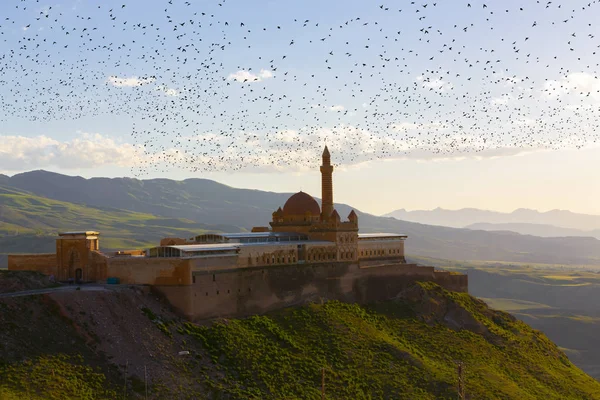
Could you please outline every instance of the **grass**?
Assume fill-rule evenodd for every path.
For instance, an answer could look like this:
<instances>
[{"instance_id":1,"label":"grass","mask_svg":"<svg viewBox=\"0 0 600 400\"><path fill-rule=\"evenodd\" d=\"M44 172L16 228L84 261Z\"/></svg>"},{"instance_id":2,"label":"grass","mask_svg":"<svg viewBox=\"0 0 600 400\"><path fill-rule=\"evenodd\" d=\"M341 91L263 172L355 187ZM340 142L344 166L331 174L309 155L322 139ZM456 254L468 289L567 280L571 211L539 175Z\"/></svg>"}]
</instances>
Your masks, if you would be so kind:
<instances>
[{"instance_id":1,"label":"grass","mask_svg":"<svg viewBox=\"0 0 600 400\"><path fill-rule=\"evenodd\" d=\"M30 247L33 236L47 248L51 247L54 238L59 231L89 229L100 231L103 237L101 245L106 249L145 248L156 244L159 239L165 237L188 237L212 230L209 226L186 219L159 217L153 215L117 209L93 207L54 200L0 187L0 206L2 213L0 220L0 247L5 252L31 252Z\"/></svg>"},{"instance_id":2,"label":"grass","mask_svg":"<svg viewBox=\"0 0 600 400\"><path fill-rule=\"evenodd\" d=\"M596 306L600 298L600 267L592 265L575 265L528 263L489 261L458 261L419 257L410 257L411 261L463 272L469 275L470 293L484 299L491 307L510 312L535 328L543 331L559 345L572 350L569 354L577 365L596 379L600 379L600 340L596 333L600 327L600 315Z\"/></svg>"},{"instance_id":3,"label":"grass","mask_svg":"<svg viewBox=\"0 0 600 400\"><path fill-rule=\"evenodd\" d=\"M479 298L484 301L492 308L504 311L510 312L526 310L533 309L545 309L553 308L548 305L529 301L515 299L497 298Z\"/></svg>"},{"instance_id":4,"label":"grass","mask_svg":"<svg viewBox=\"0 0 600 400\"><path fill-rule=\"evenodd\" d=\"M0 365L0 398L8 400L28 399L33 400L63 400L78 399L83 400L112 399L116 398L116 394L113 390L106 388L107 384L103 374L84 364L82 357L70 357L59 354L50 356L39 357L34 360L28 360L21 363L8 365Z\"/></svg>"},{"instance_id":5,"label":"grass","mask_svg":"<svg viewBox=\"0 0 600 400\"><path fill-rule=\"evenodd\" d=\"M327 399L364 399L383 398L406 399L456 399L456 360L466 363L466 389L471 399L587 399L600 398L600 384L573 366L562 352L542 334L503 313L492 311L481 302L465 294L448 292L433 284L420 284L422 299L415 302L389 302L366 307L333 301L237 320L220 321L210 326L202 326L186 323L179 328L179 332L192 338L209 355L216 373L204 375L203 379L208 388L220 398L249 399L316 399L320 397L321 371L325 367ZM481 334L465 329L456 331L445 325L441 312L449 308L456 310L488 333Z\"/></svg>"}]
</instances>

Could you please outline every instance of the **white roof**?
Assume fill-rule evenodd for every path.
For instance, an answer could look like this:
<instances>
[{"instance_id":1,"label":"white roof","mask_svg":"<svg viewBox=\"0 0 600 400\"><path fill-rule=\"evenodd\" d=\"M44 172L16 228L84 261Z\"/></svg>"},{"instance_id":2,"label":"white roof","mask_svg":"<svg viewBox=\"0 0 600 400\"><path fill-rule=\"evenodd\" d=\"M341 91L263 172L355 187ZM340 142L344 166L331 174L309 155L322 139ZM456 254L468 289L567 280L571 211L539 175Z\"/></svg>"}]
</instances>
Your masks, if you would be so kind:
<instances>
[{"instance_id":1,"label":"white roof","mask_svg":"<svg viewBox=\"0 0 600 400\"><path fill-rule=\"evenodd\" d=\"M396 238L400 237L405 238L408 236L406 234L386 233L361 233L357 235L359 239L364 238Z\"/></svg>"},{"instance_id":2,"label":"white roof","mask_svg":"<svg viewBox=\"0 0 600 400\"><path fill-rule=\"evenodd\" d=\"M99 232L95 231L72 231L68 232L62 232L58 234L59 236L82 235L91 236L95 236L99 235Z\"/></svg>"},{"instance_id":3,"label":"white roof","mask_svg":"<svg viewBox=\"0 0 600 400\"><path fill-rule=\"evenodd\" d=\"M268 242L250 243L228 243L206 244L177 245L163 246L158 247L165 247L174 248L184 252L218 251L227 251L240 249L242 247L276 246L297 245L334 245L334 242L326 241L308 241L305 240L301 241Z\"/></svg>"}]
</instances>

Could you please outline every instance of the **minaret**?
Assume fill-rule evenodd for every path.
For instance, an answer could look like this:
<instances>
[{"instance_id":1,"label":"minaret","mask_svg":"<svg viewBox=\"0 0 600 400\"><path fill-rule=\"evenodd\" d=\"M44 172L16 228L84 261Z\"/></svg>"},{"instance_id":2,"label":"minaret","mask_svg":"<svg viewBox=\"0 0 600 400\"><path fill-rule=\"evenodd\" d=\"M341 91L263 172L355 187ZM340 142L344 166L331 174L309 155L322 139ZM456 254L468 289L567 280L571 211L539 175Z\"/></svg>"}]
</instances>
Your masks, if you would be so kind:
<instances>
[{"instance_id":1,"label":"minaret","mask_svg":"<svg viewBox=\"0 0 600 400\"><path fill-rule=\"evenodd\" d=\"M322 165L320 169L322 176L322 196L321 219L325 221L329 219L333 211L333 188L332 177L333 167L330 161L330 154L326 145L324 151L322 155Z\"/></svg>"}]
</instances>

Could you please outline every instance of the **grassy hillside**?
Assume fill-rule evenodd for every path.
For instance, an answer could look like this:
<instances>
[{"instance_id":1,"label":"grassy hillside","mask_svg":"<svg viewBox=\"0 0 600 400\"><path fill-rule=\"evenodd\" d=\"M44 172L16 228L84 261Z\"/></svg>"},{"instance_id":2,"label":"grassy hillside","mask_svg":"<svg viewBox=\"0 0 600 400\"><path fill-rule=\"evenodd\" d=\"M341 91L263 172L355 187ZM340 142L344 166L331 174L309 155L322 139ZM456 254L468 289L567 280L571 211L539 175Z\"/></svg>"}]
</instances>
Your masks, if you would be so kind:
<instances>
[{"instance_id":1,"label":"grassy hillside","mask_svg":"<svg viewBox=\"0 0 600 400\"><path fill-rule=\"evenodd\" d=\"M150 398L213 399L320 399L322 369L325 368L326 399L456 399L456 360L465 363L465 386L468 399L600 399L600 384L571 364L565 354L542 334L507 314L489 309L486 304L468 295L448 292L434 284L417 284L404 292L397 300L368 306L329 302L287 309L261 316L213 321L198 325L179 320L166 309L157 307L153 296L126 287L108 292L76 292L26 299L0 300L0 321L14 320L0 335L0 358L9 362L0 367L0 391L20 398L32 393L34 398L66 398L66 392L79 398L113 398L109 392L127 393L127 398L144 398L144 367L148 367ZM27 329L19 323L33 313L35 317ZM128 365L127 386L123 386L126 360ZM122 333L116 343L112 335L115 329ZM177 356L179 350L190 351L188 356ZM60 374L60 379L50 379L52 372ZM18 360L25 356L31 360L23 364ZM83 359L77 359L73 352L81 352ZM26 350L21 354L11 345Z\"/></svg>"},{"instance_id":2,"label":"grassy hillside","mask_svg":"<svg viewBox=\"0 0 600 400\"><path fill-rule=\"evenodd\" d=\"M600 337L596 334L600 329L600 311L598 307L600 300L600 268L596 266L569 266L557 264L535 264L525 263L452 261L427 258L412 257L409 261L439 266L445 269L460 271L469 275L469 290L472 295L482 298L492 307L509 312L533 327L542 331L566 352L570 359L587 373L600 380Z\"/></svg>"},{"instance_id":3,"label":"grassy hillside","mask_svg":"<svg viewBox=\"0 0 600 400\"><path fill-rule=\"evenodd\" d=\"M88 229L100 231L102 235L101 244L102 248L125 248L155 245L160 238L168 236L186 237L208 231L219 231L237 227L221 226L211 226L185 219L161 217L118 209L87 206L45 198L10 188L0 186L0 248L3 253L12 252L38 252L53 251L55 233L62 230L79 230Z\"/></svg>"},{"instance_id":4,"label":"grassy hillside","mask_svg":"<svg viewBox=\"0 0 600 400\"><path fill-rule=\"evenodd\" d=\"M198 339L223 368L224 376L210 381L214 387L239 398L319 398L320 366L326 368L328 397L341 399L354 398L435 399L456 398L456 359L466 363L466 389L469 398L554 399L600 397L600 385L576 369L562 352L541 334L505 314L488 309L485 304L467 295L447 292L433 284L422 284L405 294L405 300L364 307L334 302L283 311L272 315L218 323L210 327L199 328L188 325L183 331Z\"/></svg>"}]
</instances>

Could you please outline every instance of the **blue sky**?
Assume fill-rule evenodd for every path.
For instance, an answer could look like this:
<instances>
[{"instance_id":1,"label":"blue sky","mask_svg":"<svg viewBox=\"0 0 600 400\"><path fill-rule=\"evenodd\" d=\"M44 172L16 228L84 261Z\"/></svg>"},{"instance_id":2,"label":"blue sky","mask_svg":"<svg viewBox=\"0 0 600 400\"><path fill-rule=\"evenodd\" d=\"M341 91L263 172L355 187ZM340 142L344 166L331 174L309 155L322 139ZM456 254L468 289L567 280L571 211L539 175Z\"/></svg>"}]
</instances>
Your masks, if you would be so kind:
<instances>
[{"instance_id":1,"label":"blue sky","mask_svg":"<svg viewBox=\"0 0 600 400\"><path fill-rule=\"evenodd\" d=\"M397 208L474 207L507 211L521 207L544 210L558 208L600 214L598 185L593 185L600 157L597 146L600 82L597 77L600 36L594 20L599 5L582 1L558 2L424 2L302 1L152 1L78 1L51 3L31 1L5 1L0 4L0 69L0 172L10 175L33 169L45 169L73 175L186 178L203 176L234 186L279 191L304 190L319 196L318 157L326 142L338 167L335 176L336 201L352 204L364 211L383 213Z\"/></svg>"}]
</instances>

